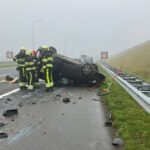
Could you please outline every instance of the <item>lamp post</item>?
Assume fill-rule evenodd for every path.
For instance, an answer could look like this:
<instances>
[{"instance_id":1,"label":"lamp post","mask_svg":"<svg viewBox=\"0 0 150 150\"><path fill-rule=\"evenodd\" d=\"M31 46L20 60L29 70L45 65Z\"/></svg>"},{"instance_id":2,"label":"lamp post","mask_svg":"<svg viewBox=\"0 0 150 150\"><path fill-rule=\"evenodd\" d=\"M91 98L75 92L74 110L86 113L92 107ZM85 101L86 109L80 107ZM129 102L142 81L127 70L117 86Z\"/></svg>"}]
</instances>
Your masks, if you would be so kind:
<instances>
[{"instance_id":1,"label":"lamp post","mask_svg":"<svg viewBox=\"0 0 150 150\"><path fill-rule=\"evenodd\" d=\"M42 22L44 20L36 20L32 21L32 38L33 50L35 47L35 30L34 27L35 29L35 24L39 22Z\"/></svg>"}]
</instances>

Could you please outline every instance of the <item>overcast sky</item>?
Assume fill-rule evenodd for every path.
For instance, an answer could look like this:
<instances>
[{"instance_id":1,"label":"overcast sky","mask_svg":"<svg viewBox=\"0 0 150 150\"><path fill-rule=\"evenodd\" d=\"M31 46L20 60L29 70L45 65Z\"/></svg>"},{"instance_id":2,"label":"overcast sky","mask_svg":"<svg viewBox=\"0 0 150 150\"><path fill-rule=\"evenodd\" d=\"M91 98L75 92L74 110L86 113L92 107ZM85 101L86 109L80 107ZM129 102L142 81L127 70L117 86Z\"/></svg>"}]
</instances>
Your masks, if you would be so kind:
<instances>
[{"instance_id":1,"label":"overcast sky","mask_svg":"<svg viewBox=\"0 0 150 150\"><path fill-rule=\"evenodd\" d=\"M0 46L1 56L7 50L12 50L16 52L22 45L32 50L33 46L32 24L34 24L34 28L35 38L34 40L36 49L43 44L52 45L58 49L59 53L71 56L77 57L81 54L85 54L93 56L95 55L99 55L101 51L107 51L111 54L115 54L126 49L141 43L150 39L150 0L0 0ZM40 18L41 22L37 22Z\"/></svg>"}]
</instances>

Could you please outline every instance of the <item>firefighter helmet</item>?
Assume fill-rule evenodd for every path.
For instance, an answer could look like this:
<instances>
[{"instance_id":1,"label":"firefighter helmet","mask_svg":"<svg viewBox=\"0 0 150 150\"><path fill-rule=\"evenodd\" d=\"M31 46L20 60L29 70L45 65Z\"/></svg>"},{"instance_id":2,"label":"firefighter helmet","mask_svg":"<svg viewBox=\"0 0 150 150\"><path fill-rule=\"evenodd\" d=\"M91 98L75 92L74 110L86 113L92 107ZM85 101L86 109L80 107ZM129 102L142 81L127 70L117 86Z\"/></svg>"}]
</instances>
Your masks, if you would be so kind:
<instances>
[{"instance_id":1,"label":"firefighter helmet","mask_svg":"<svg viewBox=\"0 0 150 150\"><path fill-rule=\"evenodd\" d=\"M25 54L27 49L25 47L21 47L20 49L20 53Z\"/></svg>"},{"instance_id":2,"label":"firefighter helmet","mask_svg":"<svg viewBox=\"0 0 150 150\"><path fill-rule=\"evenodd\" d=\"M20 50L22 50L26 51L27 49L25 47L21 47Z\"/></svg>"},{"instance_id":3,"label":"firefighter helmet","mask_svg":"<svg viewBox=\"0 0 150 150\"><path fill-rule=\"evenodd\" d=\"M49 47L47 45L43 45L41 48L45 50L49 50Z\"/></svg>"}]
</instances>

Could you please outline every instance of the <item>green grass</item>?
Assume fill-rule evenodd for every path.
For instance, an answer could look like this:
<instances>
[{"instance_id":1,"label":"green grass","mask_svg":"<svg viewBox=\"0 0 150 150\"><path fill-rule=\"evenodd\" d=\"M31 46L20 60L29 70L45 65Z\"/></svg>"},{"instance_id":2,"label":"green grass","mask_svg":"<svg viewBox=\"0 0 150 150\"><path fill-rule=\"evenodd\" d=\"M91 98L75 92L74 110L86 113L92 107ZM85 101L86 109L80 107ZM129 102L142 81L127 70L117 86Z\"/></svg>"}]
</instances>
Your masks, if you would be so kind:
<instances>
[{"instance_id":1,"label":"green grass","mask_svg":"<svg viewBox=\"0 0 150 150\"><path fill-rule=\"evenodd\" d=\"M16 63L12 62L0 62L0 68L15 67L16 65Z\"/></svg>"},{"instance_id":2,"label":"green grass","mask_svg":"<svg viewBox=\"0 0 150 150\"><path fill-rule=\"evenodd\" d=\"M111 79L112 81L112 85L110 90L111 92L103 97L103 100L106 105L107 106L109 111L112 113L113 121L113 127L117 130L117 134L123 138L125 143L123 148L121 149L126 150L150 150L150 114L147 113L120 85L113 79ZM107 75L107 79L111 77ZM102 68L99 69L102 71Z\"/></svg>"},{"instance_id":3,"label":"green grass","mask_svg":"<svg viewBox=\"0 0 150 150\"><path fill-rule=\"evenodd\" d=\"M115 67L125 71L131 74L133 74L137 76L146 81L150 82L150 49L150 41L146 41L148 42L143 43L125 51L109 59L108 62L111 65Z\"/></svg>"}]
</instances>

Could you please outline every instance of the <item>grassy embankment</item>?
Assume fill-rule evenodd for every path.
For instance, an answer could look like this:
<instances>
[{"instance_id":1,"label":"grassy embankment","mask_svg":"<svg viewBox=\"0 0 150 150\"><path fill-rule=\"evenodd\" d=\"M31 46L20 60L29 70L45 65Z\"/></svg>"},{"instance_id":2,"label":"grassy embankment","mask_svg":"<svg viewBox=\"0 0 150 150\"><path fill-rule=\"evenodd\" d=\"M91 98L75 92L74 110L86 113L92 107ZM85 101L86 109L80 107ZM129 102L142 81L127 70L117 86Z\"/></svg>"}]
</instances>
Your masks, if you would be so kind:
<instances>
[{"instance_id":1,"label":"grassy embankment","mask_svg":"<svg viewBox=\"0 0 150 150\"><path fill-rule=\"evenodd\" d=\"M112 113L113 123L113 128L115 128L117 132L117 135L121 136L123 139L125 143L123 148L121 149L126 150L150 150L150 114L144 111L144 109L127 93L112 77L112 85L110 89L111 92L103 97L103 100L105 104L108 108L111 113ZM105 75L106 73L101 67L100 69ZM108 80L109 77L110 79L110 76L106 75Z\"/></svg>"},{"instance_id":2,"label":"grassy embankment","mask_svg":"<svg viewBox=\"0 0 150 150\"><path fill-rule=\"evenodd\" d=\"M109 60L108 61L109 64L115 67L125 71L129 73L130 74L136 75L138 77L145 80L146 81L150 82L150 41L148 41L144 43L127 50L124 52L117 55L113 57Z\"/></svg>"},{"instance_id":3,"label":"grassy embankment","mask_svg":"<svg viewBox=\"0 0 150 150\"><path fill-rule=\"evenodd\" d=\"M12 62L0 62L0 68L15 67L16 65L16 63Z\"/></svg>"}]
</instances>

